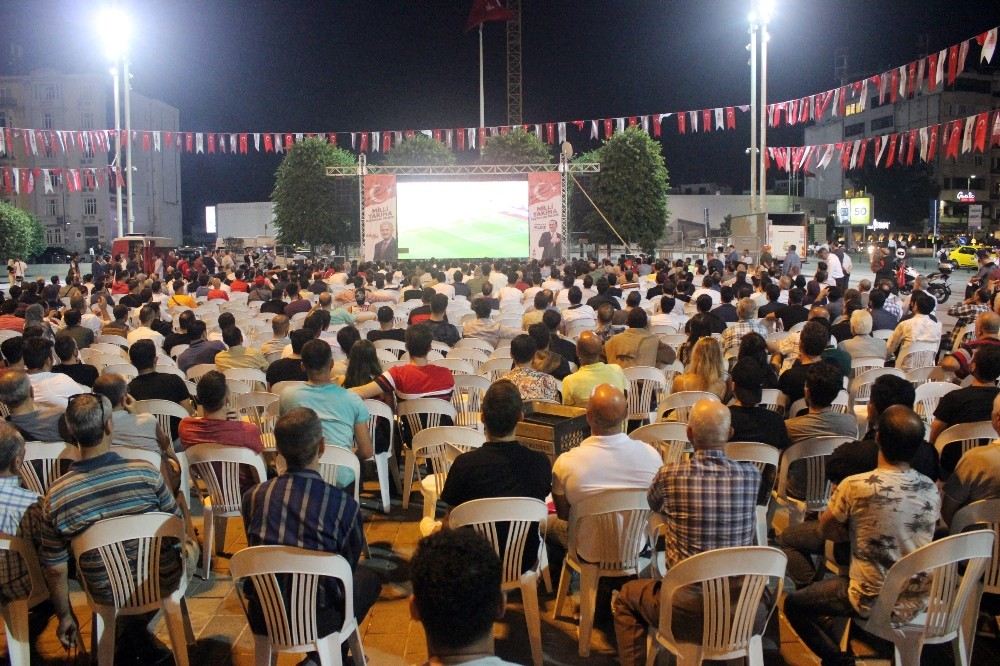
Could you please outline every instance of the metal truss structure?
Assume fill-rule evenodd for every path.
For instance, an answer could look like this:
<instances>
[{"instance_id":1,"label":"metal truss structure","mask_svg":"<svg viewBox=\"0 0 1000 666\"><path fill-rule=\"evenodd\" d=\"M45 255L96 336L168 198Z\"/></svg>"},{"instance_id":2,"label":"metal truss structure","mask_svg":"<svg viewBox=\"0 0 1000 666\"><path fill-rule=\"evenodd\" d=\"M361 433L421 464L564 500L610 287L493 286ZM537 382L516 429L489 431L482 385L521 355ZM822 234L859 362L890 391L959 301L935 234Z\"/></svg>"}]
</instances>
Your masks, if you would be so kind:
<instances>
[{"instance_id":1,"label":"metal truss structure","mask_svg":"<svg viewBox=\"0 0 1000 666\"><path fill-rule=\"evenodd\" d=\"M521 0L508 0L507 9L513 14L513 18L506 22L507 76L507 125L521 125L523 104L522 92L522 62L521 39Z\"/></svg>"}]
</instances>

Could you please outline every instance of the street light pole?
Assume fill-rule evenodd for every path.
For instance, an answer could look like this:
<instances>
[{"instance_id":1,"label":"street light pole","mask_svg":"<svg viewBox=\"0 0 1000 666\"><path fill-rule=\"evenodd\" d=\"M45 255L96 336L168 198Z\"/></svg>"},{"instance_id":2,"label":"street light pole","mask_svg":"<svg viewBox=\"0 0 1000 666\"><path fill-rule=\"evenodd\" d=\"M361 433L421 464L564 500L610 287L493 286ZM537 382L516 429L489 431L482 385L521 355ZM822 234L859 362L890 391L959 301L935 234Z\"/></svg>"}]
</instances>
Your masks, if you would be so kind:
<instances>
[{"instance_id":1,"label":"street light pole","mask_svg":"<svg viewBox=\"0 0 1000 666\"><path fill-rule=\"evenodd\" d=\"M766 154L767 144L766 134L767 118L767 46L768 40L767 21L769 17L765 14L761 18L760 30L761 58L760 75L761 79L759 105L760 113L760 144L759 177L758 184L760 192L759 210L766 215L768 209L766 195L766 175L764 154Z\"/></svg>"},{"instance_id":2,"label":"street light pole","mask_svg":"<svg viewBox=\"0 0 1000 666\"><path fill-rule=\"evenodd\" d=\"M134 231L133 186L132 138L131 133L130 94L130 73L128 56L126 55L123 60L125 130L127 139L126 146L126 183L128 203L128 233L133 235Z\"/></svg>"},{"instance_id":3,"label":"street light pole","mask_svg":"<svg viewBox=\"0 0 1000 666\"><path fill-rule=\"evenodd\" d=\"M117 237L124 236L123 221L123 209L121 181L118 175L122 166L121 135L121 118L120 105L119 64L116 60L114 67L111 70L113 81L115 134L115 181L116 203L116 223Z\"/></svg>"},{"instance_id":4,"label":"street light pole","mask_svg":"<svg viewBox=\"0 0 1000 666\"><path fill-rule=\"evenodd\" d=\"M750 40L749 48L750 54L750 69L751 87L750 94L751 132L749 153L750 157L750 213L756 212L757 188L757 106L756 102L757 80L757 25L755 12L750 14Z\"/></svg>"}]
</instances>

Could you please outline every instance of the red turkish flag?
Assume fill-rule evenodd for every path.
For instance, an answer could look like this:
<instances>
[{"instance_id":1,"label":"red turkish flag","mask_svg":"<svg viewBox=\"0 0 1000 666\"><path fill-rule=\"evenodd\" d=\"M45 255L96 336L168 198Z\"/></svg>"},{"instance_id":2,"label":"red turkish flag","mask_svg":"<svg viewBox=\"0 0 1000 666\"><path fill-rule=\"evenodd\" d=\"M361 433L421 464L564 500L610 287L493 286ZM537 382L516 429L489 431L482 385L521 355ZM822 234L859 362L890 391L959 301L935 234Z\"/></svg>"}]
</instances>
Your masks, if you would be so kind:
<instances>
[{"instance_id":1,"label":"red turkish flag","mask_svg":"<svg viewBox=\"0 0 1000 666\"><path fill-rule=\"evenodd\" d=\"M956 120L951 123L948 137L945 157L957 160L962 131L962 120Z\"/></svg>"},{"instance_id":2,"label":"red turkish flag","mask_svg":"<svg viewBox=\"0 0 1000 666\"><path fill-rule=\"evenodd\" d=\"M686 113L682 112L677 114L678 126L678 132L681 134L686 134Z\"/></svg>"},{"instance_id":3,"label":"red turkish flag","mask_svg":"<svg viewBox=\"0 0 1000 666\"><path fill-rule=\"evenodd\" d=\"M730 106L725 108L726 126L727 129L735 129L736 125L735 107Z\"/></svg>"},{"instance_id":4,"label":"red turkish flag","mask_svg":"<svg viewBox=\"0 0 1000 666\"><path fill-rule=\"evenodd\" d=\"M294 144L294 135L290 133L286 133L284 136L284 145L286 150L290 150Z\"/></svg>"},{"instance_id":5,"label":"red turkish flag","mask_svg":"<svg viewBox=\"0 0 1000 666\"><path fill-rule=\"evenodd\" d=\"M712 127L712 109L705 109L701 111L702 115L702 131L707 132L711 131Z\"/></svg>"},{"instance_id":6,"label":"red turkish flag","mask_svg":"<svg viewBox=\"0 0 1000 666\"><path fill-rule=\"evenodd\" d=\"M611 119L604 119L603 121L604 133L606 138L611 138L613 131L613 125Z\"/></svg>"},{"instance_id":7,"label":"red turkish flag","mask_svg":"<svg viewBox=\"0 0 1000 666\"><path fill-rule=\"evenodd\" d=\"M863 168L867 150L868 143L868 139L861 139L860 149L858 153L856 164L856 168Z\"/></svg>"},{"instance_id":8,"label":"red turkish flag","mask_svg":"<svg viewBox=\"0 0 1000 666\"><path fill-rule=\"evenodd\" d=\"M555 143L555 123L546 123L545 127L546 141L550 145Z\"/></svg>"},{"instance_id":9,"label":"red turkish flag","mask_svg":"<svg viewBox=\"0 0 1000 666\"><path fill-rule=\"evenodd\" d=\"M955 79L957 75L959 52L958 54L959 48L956 44L948 48L947 78L947 82L949 86L954 84Z\"/></svg>"},{"instance_id":10,"label":"red turkish flag","mask_svg":"<svg viewBox=\"0 0 1000 666\"><path fill-rule=\"evenodd\" d=\"M932 53L927 56L927 89L929 93L935 92L937 83L936 73L938 65L938 53Z\"/></svg>"},{"instance_id":11,"label":"red turkish flag","mask_svg":"<svg viewBox=\"0 0 1000 666\"><path fill-rule=\"evenodd\" d=\"M188 131L185 135L185 150L189 153L193 152L194 148L194 134Z\"/></svg>"},{"instance_id":12,"label":"red turkish flag","mask_svg":"<svg viewBox=\"0 0 1000 666\"><path fill-rule=\"evenodd\" d=\"M973 146L975 150L981 153L985 151L988 122L988 112L984 112L977 115L975 123Z\"/></svg>"},{"instance_id":13,"label":"red turkish flag","mask_svg":"<svg viewBox=\"0 0 1000 666\"><path fill-rule=\"evenodd\" d=\"M504 6L504 4L498 0L473 0L466 27L467 32L477 27L486 22L508 21L514 18L514 14Z\"/></svg>"},{"instance_id":14,"label":"red turkish flag","mask_svg":"<svg viewBox=\"0 0 1000 666\"><path fill-rule=\"evenodd\" d=\"M486 141L486 129L482 127L477 129L477 139L480 150L485 145Z\"/></svg>"},{"instance_id":15,"label":"red turkish flag","mask_svg":"<svg viewBox=\"0 0 1000 666\"><path fill-rule=\"evenodd\" d=\"M216 151L216 137L215 133L207 133L207 152L214 154Z\"/></svg>"},{"instance_id":16,"label":"red turkish flag","mask_svg":"<svg viewBox=\"0 0 1000 666\"><path fill-rule=\"evenodd\" d=\"M661 137L661 119L660 114L653 114L652 116L653 136L657 138Z\"/></svg>"},{"instance_id":17,"label":"red turkish flag","mask_svg":"<svg viewBox=\"0 0 1000 666\"><path fill-rule=\"evenodd\" d=\"M932 162L937 152L937 144L939 132L939 125L935 124L929 128L928 139L927 162Z\"/></svg>"},{"instance_id":18,"label":"red turkish flag","mask_svg":"<svg viewBox=\"0 0 1000 666\"><path fill-rule=\"evenodd\" d=\"M918 87L917 74L917 61L912 61L907 66L907 96L912 97L915 93Z\"/></svg>"},{"instance_id":19,"label":"red turkish flag","mask_svg":"<svg viewBox=\"0 0 1000 666\"><path fill-rule=\"evenodd\" d=\"M360 152L364 153L368 151L369 139L368 132L360 132L360 143L359 148Z\"/></svg>"},{"instance_id":20,"label":"red turkish flag","mask_svg":"<svg viewBox=\"0 0 1000 666\"><path fill-rule=\"evenodd\" d=\"M913 165L915 150L917 143L917 130L915 129L909 131L907 151L906 162L907 165Z\"/></svg>"},{"instance_id":21,"label":"red turkish flag","mask_svg":"<svg viewBox=\"0 0 1000 666\"><path fill-rule=\"evenodd\" d=\"M810 97L799 99L799 114L798 123L804 123L810 121Z\"/></svg>"},{"instance_id":22,"label":"red turkish flag","mask_svg":"<svg viewBox=\"0 0 1000 666\"><path fill-rule=\"evenodd\" d=\"M248 133L241 133L239 136L239 152L242 154L248 154Z\"/></svg>"},{"instance_id":23,"label":"red turkish flag","mask_svg":"<svg viewBox=\"0 0 1000 666\"><path fill-rule=\"evenodd\" d=\"M896 103L898 94L899 82L899 72L898 68L893 68L890 73L889 93L890 103Z\"/></svg>"},{"instance_id":24,"label":"red turkish flag","mask_svg":"<svg viewBox=\"0 0 1000 666\"><path fill-rule=\"evenodd\" d=\"M264 146L264 150L266 153L270 153L274 151L273 136L270 132L263 135Z\"/></svg>"},{"instance_id":25,"label":"red turkish flag","mask_svg":"<svg viewBox=\"0 0 1000 666\"><path fill-rule=\"evenodd\" d=\"M465 149L466 131L463 127L455 130L455 132L457 143L457 150L462 151L466 150Z\"/></svg>"},{"instance_id":26,"label":"red turkish flag","mask_svg":"<svg viewBox=\"0 0 1000 666\"><path fill-rule=\"evenodd\" d=\"M885 168L890 168L895 161L896 151L899 135L895 133L890 136L889 143L887 150L887 155L885 164Z\"/></svg>"},{"instance_id":27,"label":"red turkish flag","mask_svg":"<svg viewBox=\"0 0 1000 666\"><path fill-rule=\"evenodd\" d=\"M388 152L391 150L392 144L391 142L392 136L391 132L383 132L382 149L383 152Z\"/></svg>"}]
</instances>

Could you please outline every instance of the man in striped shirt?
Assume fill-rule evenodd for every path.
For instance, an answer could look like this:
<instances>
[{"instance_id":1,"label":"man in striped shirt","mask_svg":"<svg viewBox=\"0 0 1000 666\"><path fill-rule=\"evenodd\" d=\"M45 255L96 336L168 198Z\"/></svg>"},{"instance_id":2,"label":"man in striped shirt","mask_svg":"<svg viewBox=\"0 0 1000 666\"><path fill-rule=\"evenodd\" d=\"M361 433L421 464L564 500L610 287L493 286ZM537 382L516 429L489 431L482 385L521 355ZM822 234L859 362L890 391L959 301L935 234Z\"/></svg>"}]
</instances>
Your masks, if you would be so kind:
<instances>
[{"instance_id":1,"label":"man in striped shirt","mask_svg":"<svg viewBox=\"0 0 1000 666\"><path fill-rule=\"evenodd\" d=\"M318 471L318 461L326 448L320 419L312 409L300 407L286 411L275 425L276 447L287 463L286 473L251 488L244 496L242 509L248 545L281 545L339 554L349 562L354 572L353 593L355 615L360 623L379 595L382 584L377 573L358 564L364 544L362 517L359 505L343 490L325 482ZM343 622L343 588L330 579L319 590L317 614L320 636L339 630ZM250 603L249 622L256 633L264 633L265 623L259 606L256 601ZM245 591L253 600L255 594L250 584Z\"/></svg>"},{"instance_id":2,"label":"man in striped shirt","mask_svg":"<svg viewBox=\"0 0 1000 666\"><path fill-rule=\"evenodd\" d=\"M45 568L54 609L59 619L57 635L64 646L74 645L78 639L77 623L70 606L68 592L68 567L70 541L98 521L120 516L159 512L182 515L159 470L144 462L126 460L111 450L112 434L112 408L107 398L92 393L70 397L66 413L66 421L71 438L80 448L80 460L71 463L68 472L53 483L45 497L43 508L41 563ZM98 603L111 603L111 586L100 553L90 552L80 558L79 574L84 577L91 594ZM173 590L178 583L182 572L180 543L164 543L159 564L160 582L163 590ZM184 555L190 563L197 560L197 547L184 543ZM130 559L136 558L137 541L125 541L125 550ZM122 631L123 636L134 632ZM147 618L137 616L143 623Z\"/></svg>"}]
</instances>

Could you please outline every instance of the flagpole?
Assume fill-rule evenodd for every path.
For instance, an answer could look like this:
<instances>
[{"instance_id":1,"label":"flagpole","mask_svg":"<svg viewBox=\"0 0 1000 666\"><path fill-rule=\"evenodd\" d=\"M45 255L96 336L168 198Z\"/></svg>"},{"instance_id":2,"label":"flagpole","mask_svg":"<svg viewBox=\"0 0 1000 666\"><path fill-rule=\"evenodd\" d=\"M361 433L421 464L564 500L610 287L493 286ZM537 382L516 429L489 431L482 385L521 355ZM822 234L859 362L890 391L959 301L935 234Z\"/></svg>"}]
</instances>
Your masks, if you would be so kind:
<instances>
[{"instance_id":1,"label":"flagpole","mask_svg":"<svg viewBox=\"0 0 1000 666\"><path fill-rule=\"evenodd\" d=\"M483 52L483 23L479 23L479 93L480 97L479 114L479 127L482 128L485 126L484 115L484 57Z\"/></svg>"}]
</instances>

